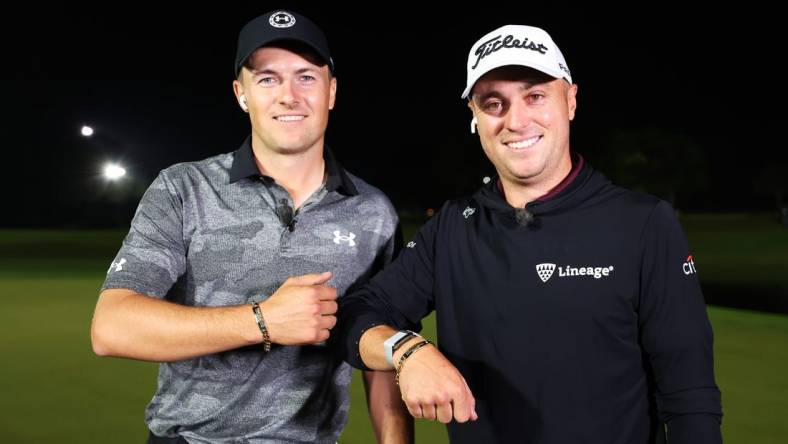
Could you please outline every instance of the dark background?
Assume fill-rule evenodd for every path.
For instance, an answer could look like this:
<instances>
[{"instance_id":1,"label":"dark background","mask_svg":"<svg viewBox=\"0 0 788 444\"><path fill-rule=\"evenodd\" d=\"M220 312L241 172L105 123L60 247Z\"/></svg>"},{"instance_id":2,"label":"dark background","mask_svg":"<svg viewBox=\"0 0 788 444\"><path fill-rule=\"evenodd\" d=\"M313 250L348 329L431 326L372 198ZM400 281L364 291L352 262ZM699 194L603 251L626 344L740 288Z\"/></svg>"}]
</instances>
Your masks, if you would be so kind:
<instances>
[{"instance_id":1,"label":"dark background","mask_svg":"<svg viewBox=\"0 0 788 444\"><path fill-rule=\"evenodd\" d=\"M2 227L83 227L127 224L141 194L159 170L177 162L197 160L237 148L249 131L248 117L239 110L230 88L237 32L249 19L280 6L309 16L325 29L337 68L338 86L337 105L331 116L327 141L347 169L384 190L399 209L419 212L479 186L483 176L494 172L469 129L470 113L460 95L464 86L466 57L472 43L501 24L529 24L545 28L562 49L578 87L578 113L572 128L572 147L617 182L664 196L684 212L772 211L784 191L786 156L782 133L785 92L781 13L749 4L732 9L694 10L662 4L621 9L577 8L562 4L547 6L525 2L491 3L426 10L425 4L317 5L291 2L226 3L200 6L159 4L104 4L91 6L37 5L5 14L1 35L5 58L3 78L6 118L1 120L4 146ZM118 184L108 184L100 175L103 163L110 160L122 163L130 174ZM90 140L78 134L83 123L98 131Z\"/></svg>"}]
</instances>

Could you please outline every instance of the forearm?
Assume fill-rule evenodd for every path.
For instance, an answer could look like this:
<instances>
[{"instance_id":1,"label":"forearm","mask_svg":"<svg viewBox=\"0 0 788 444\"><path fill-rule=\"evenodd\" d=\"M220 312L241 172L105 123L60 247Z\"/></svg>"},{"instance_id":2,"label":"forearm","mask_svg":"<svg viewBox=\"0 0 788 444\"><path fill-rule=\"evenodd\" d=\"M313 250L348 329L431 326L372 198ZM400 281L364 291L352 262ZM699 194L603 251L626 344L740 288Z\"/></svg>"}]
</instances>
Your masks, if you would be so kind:
<instances>
[{"instance_id":1,"label":"forearm","mask_svg":"<svg viewBox=\"0 0 788 444\"><path fill-rule=\"evenodd\" d=\"M395 368L386 361L383 342L398 331L387 325L381 325L366 330L359 341L359 353L364 364L369 368L373 370L392 370Z\"/></svg>"},{"instance_id":2,"label":"forearm","mask_svg":"<svg viewBox=\"0 0 788 444\"><path fill-rule=\"evenodd\" d=\"M398 331L389 326L381 325L369 329L362 334L359 344L359 352L364 364L369 368L375 370L392 370L396 367L399 357L412 345L423 340L421 337L414 337L402 344L393 356L394 367L385 359L384 341Z\"/></svg>"},{"instance_id":3,"label":"forearm","mask_svg":"<svg viewBox=\"0 0 788 444\"><path fill-rule=\"evenodd\" d=\"M160 362L176 361L233 349L262 342L262 336L256 323L250 305L222 307L197 307L185 306L153 298L124 289L113 289L103 291L98 300L91 328L91 337L94 351L100 356L113 356Z\"/></svg>"},{"instance_id":4,"label":"forearm","mask_svg":"<svg viewBox=\"0 0 788 444\"><path fill-rule=\"evenodd\" d=\"M413 418L408 412L401 398L400 391L394 380L393 372L377 371L364 371L363 376L370 418L378 443L393 444L414 442Z\"/></svg>"}]
</instances>

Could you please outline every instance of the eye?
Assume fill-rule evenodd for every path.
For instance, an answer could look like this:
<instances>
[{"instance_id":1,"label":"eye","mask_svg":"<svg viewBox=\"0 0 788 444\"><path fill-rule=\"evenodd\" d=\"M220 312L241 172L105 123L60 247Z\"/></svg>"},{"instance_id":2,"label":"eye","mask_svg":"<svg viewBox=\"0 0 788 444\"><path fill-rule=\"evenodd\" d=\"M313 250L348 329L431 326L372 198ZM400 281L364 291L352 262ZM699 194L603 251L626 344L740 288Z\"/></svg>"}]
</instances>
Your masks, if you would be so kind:
<instances>
[{"instance_id":1,"label":"eye","mask_svg":"<svg viewBox=\"0 0 788 444\"><path fill-rule=\"evenodd\" d=\"M540 92L533 92L529 94L528 95L526 99L529 103L538 103L542 102L545 98L546 97L544 93Z\"/></svg>"},{"instance_id":2,"label":"eye","mask_svg":"<svg viewBox=\"0 0 788 444\"><path fill-rule=\"evenodd\" d=\"M272 76L263 76L258 79L258 84L265 85L274 85L276 82L276 78Z\"/></svg>"},{"instance_id":3,"label":"eye","mask_svg":"<svg viewBox=\"0 0 788 444\"><path fill-rule=\"evenodd\" d=\"M313 76L308 74L304 74L299 77L299 81L302 83L311 83L315 81L316 81L316 77Z\"/></svg>"},{"instance_id":4,"label":"eye","mask_svg":"<svg viewBox=\"0 0 788 444\"><path fill-rule=\"evenodd\" d=\"M491 113L495 114L500 112L503 108L503 103L499 100L490 100L482 103L482 108L484 112Z\"/></svg>"}]
</instances>

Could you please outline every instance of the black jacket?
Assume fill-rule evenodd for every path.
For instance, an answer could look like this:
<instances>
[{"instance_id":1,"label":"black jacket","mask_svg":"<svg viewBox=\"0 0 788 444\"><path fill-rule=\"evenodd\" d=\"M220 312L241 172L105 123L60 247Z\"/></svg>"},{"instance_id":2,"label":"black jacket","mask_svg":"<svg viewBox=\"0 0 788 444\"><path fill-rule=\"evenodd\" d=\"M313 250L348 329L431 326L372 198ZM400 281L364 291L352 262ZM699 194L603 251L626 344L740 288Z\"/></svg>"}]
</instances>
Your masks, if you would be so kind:
<instances>
[{"instance_id":1,"label":"black jacket","mask_svg":"<svg viewBox=\"0 0 788 444\"><path fill-rule=\"evenodd\" d=\"M505 201L494 180L471 197L449 201L420 231L395 262L371 280L365 288L340 299L339 331L346 358L355 367L364 368L358 353L358 340L367 328L383 323L402 329L418 325L423 317L436 310L439 348L465 377L476 399L479 420L463 424L452 423L448 426L451 443L649 443L667 430L668 443L720 443L720 393L714 381L711 331L694 264L673 209L666 202L612 185L606 178L585 164L567 187L550 199L531 202L526 207L534 219L526 226L518 224L514 209Z\"/></svg>"}]
</instances>

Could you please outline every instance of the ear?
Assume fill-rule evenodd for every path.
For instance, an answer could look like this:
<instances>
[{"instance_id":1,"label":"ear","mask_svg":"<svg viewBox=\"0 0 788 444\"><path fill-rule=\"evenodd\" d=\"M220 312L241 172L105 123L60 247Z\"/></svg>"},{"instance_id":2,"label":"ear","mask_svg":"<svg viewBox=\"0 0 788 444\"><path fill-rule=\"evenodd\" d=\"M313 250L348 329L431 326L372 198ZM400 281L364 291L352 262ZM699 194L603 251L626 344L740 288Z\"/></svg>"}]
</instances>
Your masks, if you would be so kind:
<instances>
[{"instance_id":1,"label":"ear","mask_svg":"<svg viewBox=\"0 0 788 444\"><path fill-rule=\"evenodd\" d=\"M233 91L239 105L244 112L248 112L248 106L246 102L246 98L243 91L243 86L240 81L234 79L233 84Z\"/></svg>"},{"instance_id":2,"label":"ear","mask_svg":"<svg viewBox=\"0 0 788 444\"><path fill-rule=\"evenodd\" d=\"M567 89L567 103L568 115L570 122L574 119L576 111L577 105L576 96L578 88L577 84L571 84Z\"/></svg>"},{"instance_id":3,"label":"ear","mask_svg":"<svg viewBox=\"0 0 788 444\"><path fill-rule=\"evenodd\" d=\"M468 106L470 110L471 108L472 114L472 118L470 124L470 130L471 134L475 134L477 131L477 127L478 121L476 115L476 109L475 105L472 100L468 100Z\"/></svg>"},{"instance_id":4,"label":"ear","mask_svg":"<svg viewBox=\"0 0 788 444\"><path fill-rule=\"evenodd\" d=\"M332 76L330 80L329 87L329 101L328 105L329 111L333 109L335 104L337 87L337 81L336 77Z\"/></svg>"}]
</instances>

